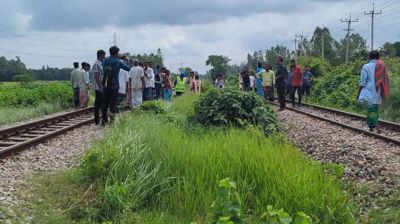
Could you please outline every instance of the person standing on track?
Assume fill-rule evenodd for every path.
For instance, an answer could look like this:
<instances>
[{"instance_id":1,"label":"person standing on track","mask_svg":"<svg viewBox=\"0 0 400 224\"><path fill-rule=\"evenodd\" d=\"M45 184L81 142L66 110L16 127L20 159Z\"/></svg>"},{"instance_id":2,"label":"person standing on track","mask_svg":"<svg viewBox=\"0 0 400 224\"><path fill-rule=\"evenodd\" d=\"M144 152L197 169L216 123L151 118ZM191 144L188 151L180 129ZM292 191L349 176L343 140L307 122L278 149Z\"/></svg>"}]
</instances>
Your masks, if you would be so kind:
<instances>
[{"instance_id":1,"label":"person standing on track","mask_svg":"<svg viewBox=\"0 0 400 224\"><path fill-rule=\"evenodd\" d=\"M92 68L93 72L93 87L95 91L94 115L94 121L96 125L100 125L100 113L102 101L103 86L101 82L102 82L103 76L103 69L102 62L104 61L105 57L106 54L104 50L98 50L97 53L97 59Z\"/></svg>"},{"instance_id":2,"label":"person standing on track","mask_svg":"<svg viewBox=\"0 0 400 224\"><path fill-rule=\"evenodd\" d=\"M371 51L369 56L370 60L369 63L365 64L362 69L360 78L359 89L357 100L358 100L367 104L367 121L370 131L374 131L376 127L378 134L380 131L378 126L379 116L379 107L390 94L390 83L386 67L384 63L380 58L380 55L378 51L374 50L375 51Z\"/></svg>"},{"instance_id":3,"label":"person standing on track","mask_svg":"<svg viewBox=\"0 0 400 224\"><path fill-rule=\"evenodd\" d=\"M280 106L280 111L284 110L286 106L285 97L285 81L287 78L288 73L286 67L285 68L283 57L279 57L277 60L278 70L277 68L276 77L276 86L279 100Z\"/></svg>"},{"instance_id":4,"label":"person standing on track","mask_svg":"<svg viewBox=\"0 0 400 224\"><path fill-rule=\"evenodd\" d=\"M111 117L112 121L117 110L117 102L119 87L119 72L121 68L127 71L131 70L131 65L127 64L118 58L119 48L116 46L112 46L109 50L110 56L106 58L103 62L103 79L102 83L104 87L102 99L103 100L102 105L102 125L108 124L108 108L112 114Z\"/></svg>"},{"instance_id":5,"label":"person standing on track","mask_svg":"<svg viewBox=\"0 0 400 224\"><path fill-rule=\"evenodd\" d=\"M124 103L126 103L127 98L128 94L127 95L128 89L129 77L129 71L125 71L125 70L121 68L119 72L119 77L118 75L119 81L119 85L118 102L118 106L123 108L125 106ZM127 65L129 62L127 56L123 56L119 58L124 61Z\"/></svg>"},{"instance_id":6,"label":"person standing on track","mask_svg":"<svg viewBox=\"0 0 400 224\"><path fill-rule=\"evenodd\" d=\"M87 62L82 62L81 64L82 68L80 71L81 80L80 81L80 87L79 85L80 91L80 98L79 100L80 104L80 108L87 108L88 104L89 94L89 83L90 81L89 76L90 64L86 63Z\"/></svg>"},{"instance_id":7,"label":"person standing on track","mask_svg":"<svg viewBox=\"0 0 400 224\"><path fill-rule=\"evenodd\" d=\"M144 101L149 101L153 100L153 95L154 79L154 74L153 69L149 67L149 63L145 63L144 68L143 67L144 72L145 88L143 94Z\"/></svg>"},{"instance_id":8,"label":"person standing on track","mask_svg":"<svg viewBox=\"0 0 400 224\"><path fill-rule=\"evenodd\" d=\"M129 88L131 92L131 105L132 109L139 107L142 104L143 100L143 93L145 86L144 73L143 69L140 65L139 67L139 62L136 58L133 62L133 66L130 71L129 74Z\"/></svg>"},{"instance_id":9,"label":"person standing on track","mask_svg":"<svg viewBox=\"0 0 400 224\"><path fill-rule=\"evenodd\" d=\"M241 76L243 83L243 90L246 91L250 91L250 78L249 69L247 65L241 70Z\"/></svg>"},{"instance_id":10,"label":"person standing on track","mask_svg":"<svg viewBox=\"0 0 400 224\"><path fill-rule=\"evenodd\" d=\"M175 88L176 96L178 96L182 95L186 92L187 86L187 80L185 76L181 73L180 77L176 79L175 84Z\"/></svg>"},{"instance_id":11,"label":"person standing on track","mask_svg":"<svg viewBox=\"0 0 400 224\"><path fill-rule=\"evenodd\" d=\"M263 74L266 70L262 67L262 63L260 62L258 62L255 78L256 78L256 83L257 95L264 97L263 82Z\"/></svg>"},{"instance_id":12,"label":"person standing on track","mask_svg":"<svg viewBox=\"0 0 400 224\"><path fill-rule=\"evenodd\" d=\"M195 91L193 91L197 94L201 94L203 89L203 83L200 79L199 75L195 75L195 79L194 84Z\"/></svg>"},{"instance_id":13,"label":"person standing on track","mask_svg":"<svg viewBox=\"0 0 400 224\"><path fill-rule=\"evenodd\" d=\"M79 87L81 80L80 72L79 67L79 63L77 62L75 62L73 63L74 69L71 73L71 82L73 90L74 100L74 105L75 109L78 109L80 106L79 97L80 99L80 91Z\"/></svg>"},{"instance_id":14,"label":"person standing on track","mask_svg":"<svg viewBox=\"0 0 400 224\"><path fill-rule=\"evenodd\" d=\"M266 70L262 75L263 84L263 88L264 94L266 99L270 101L274 101L274 92L275 78L275 74L273 70L272 72L272 68L270 64L266 64L265 66L265 70Z\"/></svg>"},{"instance_id":15,"label":"person standing on track","mask_svg":"<svg viewBox=\"0 0 400 224\"><path fill-rule=\"evenodd\" d=\"M308 98L310 94L311 90L311 84L314 76L313 75L310 70L310 68L307 64L305 67L303 83L303 94L305 97L305 102L308 102Z\"/></svg>"},{"instance_id":16,"label":"person standing on track","mask_svg":"<svg viewBox=\"0 0 400 224\"><path fill-rule=\"evenodd\" d=\"M155 87L156 95L155 99L159 100L162 99L163 90L162 89L162 83L161 66L159 65L157 65L155 71L154 69L155 83Z\"/></svg>"},{"instance_id":17,"label":"person standing on track","mask_svg":"<svg viewBox=\"0 0 400 224\"><path fill-rule=\"evenodd\" d=\"M172 81L170 75L170 71L165 68L163 68L162 76L163 88L163 99L166 101L171 101L172 99Z\"/></svg>"},{"instance_id":18,"label":"person standing on track","mask_svg":"<svg viewBox=\"0 0 400 224\"><path fill-rule=\"evenodd\" d=\"M301 105L302 95L302 90L304 75L302 70L299 65L298 65L294 59L291 60L291 64L293 67L292 74L292 78L291 82L292 86L291 95L292 106L295 107L295 95L297 91L298 101L298 107L302 106Z\"/></svg>"}]
</instances>

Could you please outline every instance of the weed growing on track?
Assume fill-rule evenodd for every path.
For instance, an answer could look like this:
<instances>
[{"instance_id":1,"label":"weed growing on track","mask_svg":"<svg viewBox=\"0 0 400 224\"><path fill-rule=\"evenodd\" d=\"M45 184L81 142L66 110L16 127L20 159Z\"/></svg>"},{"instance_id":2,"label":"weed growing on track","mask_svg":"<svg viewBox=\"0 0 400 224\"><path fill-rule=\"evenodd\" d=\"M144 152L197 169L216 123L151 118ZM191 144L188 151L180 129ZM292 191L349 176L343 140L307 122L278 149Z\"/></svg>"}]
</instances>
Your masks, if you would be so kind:
<instances>
[{"instance_id":1,"label":"weed growing on track","mask_svg":"<svg viewBox=\"0 0 400 224\"><path fill-rule=\"evenodd\" d=\"M322 167L317 163L311 161L280 137L265 137L261 131L255 128L240 129L228 128L223 130L215 128L200 128L190 129L190 125L171 122L167 115L152 115L135 113L131 116L121 117L109 131L105 138L93 146L86 155L81 168L87 181L96 183L97 193L95 207L97 211L82 215L88 219L97 221L112 220L119 222L134 211L162 211L183 221L196 221L200 223L210 222L210 206L217 197L219 180L229 177L237 183L237 190L242 202L242 210L248 221L257 220L267 209L268 204L283 209L292 215L300 211L304 212L320 223L351 223L352 219L346 195L342 192L340 184L325 174ZM173 104L167 110L181 121L191 110L182 105L190 106L195 96L185 96L178 99L180 106Z\"/></svg>"}]
</instances>

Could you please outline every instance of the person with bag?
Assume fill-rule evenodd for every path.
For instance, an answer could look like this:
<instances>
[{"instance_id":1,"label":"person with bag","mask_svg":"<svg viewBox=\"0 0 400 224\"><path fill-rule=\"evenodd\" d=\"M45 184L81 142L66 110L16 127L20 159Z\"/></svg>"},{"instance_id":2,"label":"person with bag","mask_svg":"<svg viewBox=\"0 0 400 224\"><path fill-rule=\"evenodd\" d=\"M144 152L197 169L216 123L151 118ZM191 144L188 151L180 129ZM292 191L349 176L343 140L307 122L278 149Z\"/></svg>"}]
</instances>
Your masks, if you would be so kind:
<instances>
[{"instance_id":1,"label":"person with bag","mask_svg":"<svg viewBox=\"0 0 400 224\"><path fill-rule=\"evenodd\" d=\"M109 122L108 117L108 109L110 109L111 114L111 118L113 121L116 111L117 113L117 103L119 88L119 73L120 69L127 71L131 70L131 65L127 64L122 60L118 59L119 48L116 46L112 46L109 50L110 56L106 58L103 62L103 78L102 85L104 86L102 100L102 126Z\"/></svg>"},{"instance_id":2,"label":"person with bag","mask_svg":"<svg viewBox=\"0 0 400 224\"><path fill-rule=\"evenodd\" d=\"M390 82L386 66L382 60L380 59L380 55L378 51L374 50L375 51L371 51L369 57L370 61L362 67L359 84L359 89L357 99L358 100L366 105L367 109L367 122L369 129L371 132L377 129L377 132L380 133L379 122L379 108L385 100L389 97L390 93Z\"/></svg>"}]
</instances>

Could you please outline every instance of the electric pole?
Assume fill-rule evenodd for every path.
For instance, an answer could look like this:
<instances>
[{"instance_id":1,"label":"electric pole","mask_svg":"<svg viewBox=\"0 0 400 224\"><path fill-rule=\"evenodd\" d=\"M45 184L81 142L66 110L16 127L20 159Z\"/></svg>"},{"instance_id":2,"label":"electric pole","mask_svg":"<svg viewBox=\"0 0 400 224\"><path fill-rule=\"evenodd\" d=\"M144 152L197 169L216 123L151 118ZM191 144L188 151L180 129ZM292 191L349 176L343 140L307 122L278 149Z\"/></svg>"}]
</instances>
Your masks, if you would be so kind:
<instances>
[{"instance_id":1,"label":"electric pole","mask_svg":"<svg viewBox=\"0 0 400 224\"><path fill-rule=\"evenodd\" d=\"M304 56L304 48L303 44L304 45L303 41L305 37L306 37L308 36L304 36L303 33L298 35L296 34L295 38L296 36L296 38L300 38L299 41L300 39L300 44L299 48L300 46L299 52L300 50L300 56Z\"/></svg>"},{"instance_id":2,"label":"electric pole","mask_svg":"<svg viewBox=\"0 0 400 224\"><path fill-rule=\"evenodd\" d=\"M364 12L364 15L371 16L372 20L371 18L371 52L374 48L374 19L377 14L378 15L382 14L382 10L376 11L375 12L374 2L373 5L372 11L366 12Z\"/></svg>"},{"instance_id":3,"label":"electric pole","mask_svg":"<svg viewBox=\"0 0 400 224\"><path fill-rule=\"evenodd\" d=\"M353 29L351 29L351 23L356 22L358 22L358 19L354 20L352 20L351 16L351 12L350 15L348 19L342 19L339 21L346 23L347 23L347 28L343 30L346 31L347 31L346 38L346 48L345 63L348 63L349 59L349 55L350 41L350 31L353 31Z\"/></svg>"},{"instance_id":4,"label":"electric pole","mask_svg":"<svg viewBox=\"0 0 400 224\"><path fill-rule=\"evenodd\" d=\"M324 44L325 46L324 41L324 35L325 33L323 29L322 28L321 37L321 55L323 60L325 55L324 53L325 49L324 51Z\"/></svg>"},{"instance_id":5,"label":"electric pole","mask_svg":"<svg viewBox=\"0 0 400 224\"><path fill-rule=\"evenodd\" d=\"M112 38L112 46L117 46L118 44L119 39L118 35L114 32Z\"/></svg>"},{"instance_id":6,"label":"electric pole","mask_svg":"<svg viewBox=\"0 0 400 224\"><path fill-rule=\"evenodd\" d=\"M295 39L290 42L294 42L295 46L295 55L297 55L297 43L298 37L299 36L295 35Z\"/></svg>"}]
</instances>

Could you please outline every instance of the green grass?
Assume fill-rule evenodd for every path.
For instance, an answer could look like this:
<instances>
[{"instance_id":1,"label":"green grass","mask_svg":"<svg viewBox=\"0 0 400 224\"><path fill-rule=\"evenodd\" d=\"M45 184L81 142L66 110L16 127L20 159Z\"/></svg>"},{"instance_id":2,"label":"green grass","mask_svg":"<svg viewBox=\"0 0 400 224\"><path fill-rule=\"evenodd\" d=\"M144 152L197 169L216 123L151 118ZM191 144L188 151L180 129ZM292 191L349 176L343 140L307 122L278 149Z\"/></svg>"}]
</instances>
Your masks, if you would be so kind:
<instances>
[{"instance_id":1,"label":"green grass","mask_svg":"<svg viewBox=\"0 0 400 224\"><path fill-rule=\"evenodd\" d=\"M353 223L348 197L337 178L325 174L324 169L339 170L335 167L327 168L309 159L281 137L267 137L256 128L240 129L231 128L225 129L192 127L184 121L186 116L191 113L191 106L198 96L186 95L166 105L167 115L156 115L148 112L142 113L136 112L118 117L114 125L107 130L104 138L94 143L84 157L84 161L80 168L64 173L34 176L31 185L20 191L30 204L31 211L23 213L22 218L28 214L35 216L34 223L100 223L104 221L115 223L188 223L195 221L199 223L209 223L213 212L210 207L217 197L219 180L229 177L237 183L237 189L242 201L242 210L246 223L255 223L266 210L268 205L283 209L291 214L302 211L311 216L316 223Z\"/></svg>"},{"instance_id":2,"label":"green grass","mask_svg":"<svg viewBox=\"0 0 400 224\"><path fill-rule=\"evenodd\" d=\"M31 107L20 107L22 108L8 107L0 108L0 125L9 124L21 121L28 120L33 118L42 116L47 115L65 110L58 104L41 103L37 106Z\"/></svg>"},{"instance_id":3,"label":"green grass","mask_svg":"<svg viewBox=\"0 0 400 224\"><path fill-rule=\"evenodd\" d=\"M311 161L280 137L267 138L259 131L255 129L240 130L231 128L227 130L192 128L179 125L164 116L136 114L120 117L104 139L95 144L86 156L82 167L89 180L98 183L98 194L96 199L100 205L98 213L91 218L95 219L119 221L120 214L129 214L129 211L162 211L186 222L195 220L201 224L209 221L210 207L217 195L217 182L221 179L229 177L238 184L238 191L243 201L243 211L250 220L257 220L270 204L293 214L301 210L320 223L353 223L348 199L341 189L341 184L325 174L324 169L319 163ZM193 100L192 96L180 98L170 106L169 111L174 112L177 117L186 115Z\"/></svg>"}]
</instances>

